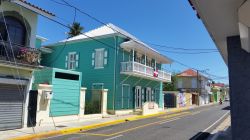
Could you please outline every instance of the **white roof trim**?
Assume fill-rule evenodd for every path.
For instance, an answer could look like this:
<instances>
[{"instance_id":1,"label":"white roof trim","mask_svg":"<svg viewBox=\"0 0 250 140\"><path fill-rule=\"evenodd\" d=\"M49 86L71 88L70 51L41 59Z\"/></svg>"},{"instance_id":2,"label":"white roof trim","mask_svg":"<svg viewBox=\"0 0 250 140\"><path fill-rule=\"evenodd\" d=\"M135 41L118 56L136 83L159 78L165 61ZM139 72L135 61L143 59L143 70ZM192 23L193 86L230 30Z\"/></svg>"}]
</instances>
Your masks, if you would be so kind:
<instances>
[{"instance_id":1,"label":"white roof trim","mask_svg":"<svg viewBox=\"0 0 250 140\"><path fill-rule=\"evenodd\" d=\"M19 5L23 7L36 13L46 17L52 19L54 16L45 12L34 7L21 1L17 0L11 0L11 2Z\"/></svg>"},{"instance_id":2,"label":"white roof trim","mask_svg":"<svg viewBox=\"0 0 250 140\"><path fill-rule=\"evenodd\" d=\"M48 39L44 37L37 35L36 34L36 38L41 40L43 42L47 41Z\"/></svg>"}]
</instances>

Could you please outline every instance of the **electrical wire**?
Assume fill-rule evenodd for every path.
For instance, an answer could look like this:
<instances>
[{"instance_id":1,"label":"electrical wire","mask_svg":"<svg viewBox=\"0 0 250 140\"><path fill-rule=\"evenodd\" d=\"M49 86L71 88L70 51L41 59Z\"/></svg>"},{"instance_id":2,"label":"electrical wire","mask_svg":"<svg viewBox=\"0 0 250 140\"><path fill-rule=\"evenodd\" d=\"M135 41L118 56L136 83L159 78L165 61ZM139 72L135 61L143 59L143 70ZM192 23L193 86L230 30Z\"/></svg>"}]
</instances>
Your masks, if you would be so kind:
<instances>
[{"instance_id":1,"label":"electrical wire","mask_svg":"<svg viewBox=\"0 0 250 140\"><path fill-rule=\"evenodd\" d=\"M105 23L91 15L76 7L64 0L60 0L66 4L63 4L64 6L67 5L72 8L76 9L79 12L86 15L87 16L102 24L107 27L121 34L121 35L125 35L123 36L128 37L128 39L132 39L133 41L138 42L137 40L133 40L133 39L111 27L106 25ZM81 33L81 35L87 36L86 37L96 41L110 48L115 49L114 47L110 45L105 43L105 42L100 41L92 37L85 34ZM196 70L200 71L200 70L187 66L187 65L180 62L172 59L175 62L183 66L190 68L194 70ZM64 25L64 24L52 19L49 20L52 20L57 23L67 28L70 28L66 25ZM208 53L208 52L199 52L202 53ZM179 49L185 49L183 48L176 48ZM54 2L56 0L50 0ZM218 50L214 50L215 53ZM176 53L180 53L178 52L173 52ZM59 3L57 4L61 4L63 3ZM199 50L201 49L196 49ZM212 52L209 52L209 54L210 53Z\"/></svg>"}]
</instances>

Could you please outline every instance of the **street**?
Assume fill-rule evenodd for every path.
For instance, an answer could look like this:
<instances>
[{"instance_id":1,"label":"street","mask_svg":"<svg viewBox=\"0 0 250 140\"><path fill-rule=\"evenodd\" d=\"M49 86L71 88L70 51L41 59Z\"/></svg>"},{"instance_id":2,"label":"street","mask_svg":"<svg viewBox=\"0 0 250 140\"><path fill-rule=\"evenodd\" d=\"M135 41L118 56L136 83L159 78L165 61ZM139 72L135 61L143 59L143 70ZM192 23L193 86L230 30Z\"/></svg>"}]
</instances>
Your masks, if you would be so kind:
<instances>
[{"instance_id":1,"label":"street","mask_svg":"<svg viewBox=\"0 0 250 140\"><path fill-rule=\"evenodd\" d=\"M59 139L66 140L111 140L115 139L120 140L172 140L202 139L205 139L209 134L223 118L229 114L229 102L225 102L221 105L218 104L210 106L206 106L198 108L191 110L169 114L164 114L156 117L123 123L121 124L105 127L73 134L57 136L55 137L47 138L47 140L55 140Z\"/></svg>"}]
</instances>

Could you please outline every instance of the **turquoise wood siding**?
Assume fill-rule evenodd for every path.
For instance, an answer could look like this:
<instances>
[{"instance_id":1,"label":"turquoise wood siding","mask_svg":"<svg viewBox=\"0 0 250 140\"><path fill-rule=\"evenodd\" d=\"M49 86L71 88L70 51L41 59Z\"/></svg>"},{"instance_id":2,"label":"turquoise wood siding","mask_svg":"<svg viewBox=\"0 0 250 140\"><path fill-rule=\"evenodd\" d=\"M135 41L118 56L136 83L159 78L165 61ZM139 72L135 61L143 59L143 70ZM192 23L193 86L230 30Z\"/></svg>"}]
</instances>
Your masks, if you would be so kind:
<instances>
[{"instance_id":1,"label":"turquoise wood siding","mask_svg":"<svg viewBox=\"0 0 250 140\"><path fill-rule=\"evenodd\" d=\"M79 114L80 98L81 78L81 74L77 72L72 71L68 71L57 69L53 69L52 83L53 85L52 89L53 93L53 97L51 101L50 108L50 116L60 116L71 115L75 115ZM79 75L79 80L73 80L57 78L55 76L56 71L57 72L59 72L72 74Z\"/></svg>"},{"instance_id":2,"label":"turquoise wood siding","mask_svg":"<svg viewBox=\"0 0 250 140\"><path fill-rule=\"evenodd\" d=\"M35 77L34 84L35 85L43 83L47 83L53 85L52 88L53 97L50 103L50 116L58 116L75 115L79 114L80 99L81 77L81 73L67 70L63 70L52 68L54 69L44 69L40 71L36 71L35 73ZM58 72L70 74L79 75L79 80L74 80L58 78L56 78L54 74Z\"/></svg>"}]
</instances>

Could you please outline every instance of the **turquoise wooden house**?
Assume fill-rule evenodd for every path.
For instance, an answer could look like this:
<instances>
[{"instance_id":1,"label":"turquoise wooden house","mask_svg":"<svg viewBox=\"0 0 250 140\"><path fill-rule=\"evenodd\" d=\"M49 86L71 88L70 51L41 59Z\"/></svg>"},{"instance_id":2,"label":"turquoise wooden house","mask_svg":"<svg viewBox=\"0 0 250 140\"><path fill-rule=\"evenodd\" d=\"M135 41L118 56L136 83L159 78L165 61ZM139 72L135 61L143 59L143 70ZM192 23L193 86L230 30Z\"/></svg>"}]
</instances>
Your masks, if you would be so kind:
<instances>
[{"instance_id":1,"label":"turquoise wooden house","mask_svg":"<svg viewBox=\"0 0 250 140\"><path fill-rule=\"evenodd\" d=\"M86 101L91 98L92 90L97 89L108 89L108 103L107 107L109 112L115 114L126 112L131 112L141 109L144 102L156 102L162 109L163 105L163 101L162 86L163 82L171 82L171 74L162 70L162 65L171 63L170 59L151 48L146 44L142 42L132 35L116 26L112 24L108 24L85 33L85 35L79 35L44 47L54 50L50 53L43 55L42 64L51 67L66 69L82 72L83 81L81 83L83 87L87 87L86 97Z\"/></svg>"}]
</instances>

